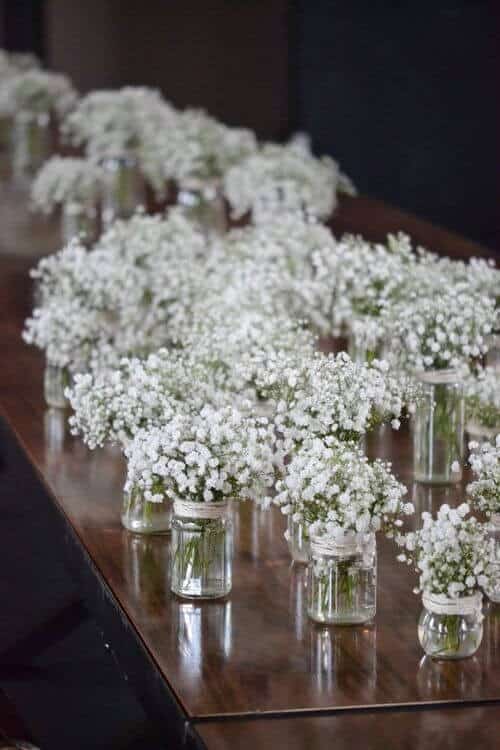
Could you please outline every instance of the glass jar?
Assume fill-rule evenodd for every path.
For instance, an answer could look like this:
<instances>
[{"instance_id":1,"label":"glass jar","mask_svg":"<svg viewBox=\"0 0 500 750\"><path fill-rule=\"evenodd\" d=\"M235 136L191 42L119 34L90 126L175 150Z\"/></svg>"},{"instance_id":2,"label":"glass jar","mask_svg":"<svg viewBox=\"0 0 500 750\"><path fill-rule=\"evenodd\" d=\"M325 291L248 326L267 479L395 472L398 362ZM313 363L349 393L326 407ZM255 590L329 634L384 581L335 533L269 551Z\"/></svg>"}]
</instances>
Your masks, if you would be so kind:
<instances>
[{"instance_id":1,"label":"glass jar","mask_svg":"<svg viewBox=\"0 0 500 750\"><path fill-rule=\"evenodd\" d=\"M62 210L61 229L61 236L63 244L66 244L75 237L80 237L86 245L92 244L97 237L97 209L94 201L69 201L63 204Z\"/></svg>"},{"instance_id":2,"label":"glass jar","mask_svg":"<svg viewBox=\"0 0 500 750\"><path fill-rule=\"evenodd\" d=\"M205 598L210 599L224 597L230 592L232 583L232 523L228 511L229 503L176 502L174 504L174 515L172 523L171 564L171 588L174 593L183 598Z\"/></svg>"},{"instance_id":3,"label":"glass jar","mask_svg":"<svg viewBox=\"0 0 500 750\"><path fill-rule=\"evenodd\" d=\"M500 513L494 513L491 516L488 528L490 538L493 540L495 548L495 559L493 564L497 573L496 584L484 590L490 600L496 603L500 603Z\"/></svg>"},{"instance_id":4,"label":"glass jar","mask_svg":"<svg viewBox=\"0 0 500 750\"><path fill-rule=\"evenodd\" d=\"M60 409L65 409L68 405L68 401L64 393L66 388L71 385L71 377L68 368L59 366L47 361L44 376L44 393L46 404L50 407Z\"/></svg>"},{"instance_id":5,"label":"glass jar","mask_svg":"<svg viewBox=\"0 0 500 750\"><path fill-rule=\"evenodd\" d=\"M308 616L317 623L344 625L365 623L376 615L376 540L374 534L356 535L351 533L335 540L327 538L312 538L311 543L311 553L308 571Z\"/></svg>"},{"instance_id":6,"label":"glass jar","mask_svg":"<svg viewBox=\"0 0 500 750\"><path fill-rule=\"evenodd\" d=\"M422 594L423 608L418 625L418 635L420 643L425 653L434 659L459 659L471 656L478 650L483 634L482 595L479 591L472 595L456 599L451 599L444 595Z\"/></svg>"},{"instance_id":7,"label":"glass jar","mask_svg":"<svg viewBox=\"0 0 500 750\"><path fill-rule=\"evenodd\" d=\"M219 185L216 181L206 181L198 180L185 183L179 189L177 201L185 216L198 226L208 241L212 240L225 234L228 229L225 203Z\"/></svg>"},{"instance_id":8,"label":"glass jar","mask_svg":"<svg viewBox=\"0 0 500 750\"><path fill-rule=\"evenodd\" d=\"M146 500L142 491L138 489L134 489L125 493L121 518L122 524L129 531L140 534L160 534L169 532L171 528L172 510L172 504L166 497L160 502L151 502Z\"/></svg>"},{"instance_id":9,"label":"glass jar","mask_svg":"<svg viewBox=\"0 0 500 750\"><path fill-rule=\"evenodd\" d=\"M310 547L309 541L306 536L305 528L302 522L293 521L293 514L288 515L288 522L287 531L285 535L288 543L288 546L292 560L298 563L309 563Z\"/></svg>"},{"instance_id":10,"label":"glass jar","mask_svg":"<svg viewBox=\"0 0 500 750\"><path fill-rule=\"evenodd\" d=\"M125 155L120 157L109 157L102 160L101 164L104 174L103 182L101 190L101 209L102 227L107 228L117 219L126 219L131 217L140 206L145 206L146 201L145 192L145 183L138 167L137 159L132 155Z\"/></svg>"},{"instance_id":11,"label":"glass jar","mask_svg":"<svg viewBox=\"0 0 500 750\"><path fill-rule=\"evenodd\" d=\"M416 481L425 483L448 484L459 482L462 477L462 465L464 457L464 428L465 412L463 386L458 372L450 370L421 372L418 379L422 382L423 392L416 409L413 422L414 474Z\"/></svg>"},{"instance_id":12,"label":"glass jar","mask_svg":"<svg viewBox=\"0 0 500 750\"><path fill-rule=\"evenodd\" d=\"M366 341L361 341L359 336L351 331L348 337L348 353L352 361L359 364L369 364L376 359L382 360L387 355L388 349L384 341L375 342L371 345Z\"/></svg>"},{"instance_id":13,"label":"glass jar","mask_svg":"<svg viewBox=\"0 0 500 750\"><path fill-rule=\"evenodd\" d=\"M489 336L487 340L488 350L485 357L485 365L492 368L496 369L500 369L500 332L494 332Z\"/></svg>"},{"instance_id":14,"label":"glass jar","mask_svg":"<svg viewBox=\"0 0 500 750\"><path fill-rule=\"evenodd\" d=\"M50 129L50 116L48 112L40 113L20 112L15 116L12 126L12 168L13 176L16 181L30 180L50 156L52 148L52 141Z\"/></svg>"}]
</instances>

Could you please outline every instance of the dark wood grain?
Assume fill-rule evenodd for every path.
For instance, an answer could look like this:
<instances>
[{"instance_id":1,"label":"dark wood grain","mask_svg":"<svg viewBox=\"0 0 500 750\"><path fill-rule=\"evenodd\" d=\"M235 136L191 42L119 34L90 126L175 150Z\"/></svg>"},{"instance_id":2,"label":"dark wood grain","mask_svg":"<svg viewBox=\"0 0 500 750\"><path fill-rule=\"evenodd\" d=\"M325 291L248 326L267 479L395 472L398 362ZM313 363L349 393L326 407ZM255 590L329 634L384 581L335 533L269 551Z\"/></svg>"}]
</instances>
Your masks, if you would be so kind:
<instances>
[{"instance_id":1,"label":"dark wood grain","mask_svg":"<svg viewBox=\"0 0 500 750\"><path fill-rule=\"evenodd\" d=\"M362 709L500 700L500 609L490 607L485 623L484 641L476 657L457 663L435 663L423 658L415 630L421 603L411 592L415 581L409 569L396 562L393 543L380 539L378 611L373 625L355 628L319 628L308 621L305 611L304 569L291 565L283 537L284 519L276 509L266 513L247 504L234 512L235 532L234 589L226 601L203 603L182 602L170 595L168 575L169 537L143 538L126 533L119 523L124 467L120 456L108 449L91 452L66 433L63 414L46 410L42 398L43 357L20 341L21 323L29 308L28 260L5 256L0 259L0 335L4 356L0 376L0 405L2 413L52 497L145 648L157 670L173 692L186 715L190 720ZM424 488L412 485L411 445L407 430L396 433L384 428L368 443L369 454L392 458L396 474L407 483L419 513L436 508L443 500L455 504L463 498L464 485L453 488ZM346 231L366 231L371 225L373 240L380 232L394 229L402 214L368 199L343 203L335 224ZM471 243L436 230L443 238L439 247L433 246L434 230L412 218L418 226L420 243L459 257L471 251ZM316 747L313 741L296 747ZM479 254L482 249L472 245L472 252Z\"/></svg>"},{"instance_id":2,"label":"dark wood grain","mask_svg":"<svg viewBox=\"0 0 500 750\"><path fill-rule=\"evenodd\" d=\"M498 746L498 723L500 719L500 707L495 705L477 707L400 711L374 711L345 715L336 715L222 722L207 722L196 726L197 731L210 750L256 750L354 750L428 750L433 747L442 750L456 750L460 748L475 750L492 750Z\"/></svg>"}]
</instances>

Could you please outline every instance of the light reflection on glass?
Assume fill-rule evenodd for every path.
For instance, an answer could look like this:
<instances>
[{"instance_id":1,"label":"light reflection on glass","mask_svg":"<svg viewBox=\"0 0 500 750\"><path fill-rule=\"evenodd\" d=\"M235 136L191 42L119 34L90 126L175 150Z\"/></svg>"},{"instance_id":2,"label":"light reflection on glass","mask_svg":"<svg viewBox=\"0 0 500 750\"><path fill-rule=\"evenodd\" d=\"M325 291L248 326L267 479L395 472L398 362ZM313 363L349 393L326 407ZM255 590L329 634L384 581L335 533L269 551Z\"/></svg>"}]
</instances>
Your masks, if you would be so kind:
<instances>
[{"instance_id":1,"label":"light reflection on glass","mask_svg":"<svg viewBox=\"0 0 500 750\"><path fill-rule=\"evenodd\" d=\"M424 656L420 661L417 674L417 686L420 699L432 701L465 698L472 699L477 692L482 682L482 673L481 660L479 656L475 656L462 660L435 660L428 656Z\"/></svg>"},{"instance_id":2,"label":"light reflection on glass","mask_svg":"<svg viewBox=\"0 0 500 750\"><path fill-rule=\"evenodd\" d=\"M192 602L178 602L178 625L177 638L180 658L186 674L192 682L201 678L203 667L208 657L223 662L230 658L232 649L232 601Z\"/></svg>"},{"instance_id":3,"label":"light reflection on glass","mask_svg":"<svg viewBox=\"0 0 500 750\"><path fill-rule=\"evenodd\" d=\"M309 625L307 610L307 565L292 562L290 566L289 603L290 615L294 623L295 629L295 634L298 641L304 641Z\"/></svg>"},{"instance_id":4,"label":"light reflection on glass","mask_svg":"<svg viewBox=\"0 0 500 750\"><path fill-rule=\"evenodd\" d=\"M125 539L124 552L124 568L127 584L135 599L150 617L161 618L164 612L166 597L169 587L167 578L169 555L169 548L167 540L163 537L142 537L138 535L127 534Z\"/></svg>"},{"instance_id":5,"label":"light reflection on glass","mask_svg":"<svg viewBox=\"0 0 500 750\"><path fill-rule=\"evenodd\" d=\"M376 626L372 624L365 626L349 627L322 627L311 625L310 630L310 670L314 676L318 692L328 692L335 688L346 689L352 681L353 664L356 665L356 672L362 676L364 690L375 687L377 659L376 648Z\"/></svg>"},{"instance_id":6,"label":"light reflection on glass","mask_svg":"<svg viewBox=\"0 0 500 750\"><path fill-rule=\"evenodd\" d=\"M44 414L44 432L46 451L47 456L51 453L58 453L63 449L66 437L69 433L67 422L68 415L64 410L48 408Z\"/></svg>"}]
</instances>

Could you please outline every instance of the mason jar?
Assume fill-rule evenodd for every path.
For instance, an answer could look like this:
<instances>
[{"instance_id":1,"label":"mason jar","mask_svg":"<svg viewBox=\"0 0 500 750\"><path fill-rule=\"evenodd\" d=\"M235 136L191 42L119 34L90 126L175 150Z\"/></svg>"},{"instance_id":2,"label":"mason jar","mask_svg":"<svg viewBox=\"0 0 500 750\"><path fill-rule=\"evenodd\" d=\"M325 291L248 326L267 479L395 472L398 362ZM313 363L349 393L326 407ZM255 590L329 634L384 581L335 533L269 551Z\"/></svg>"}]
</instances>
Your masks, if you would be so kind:
<instances>
[{"instance_id":1,"label":"mason jar","mask_svg":"<svg viewBox=\"0 0 500 750\"><path fill-rule=\"evenodd\" d=\"M423 391L416 407L413 423L414 473L416 481L425 483L448 484L459 482L462 477L462 466L464 455L465 410L463 384L458 372L451 370L435 370L418 374Z\"/></svg>"},{"instance_id":2,"label":"mason jar","mask_svg":"<svg viewBox=\"0 0 500 750\"><path fill-rule=\"evenodd\" d=\"M374 359L382 360L388 354L388 348L385 341L377 341L370 345L365 341L361 341L359 336L355 332L351 331L348 337L348 343L347 345L348 353L352 361L358 364L370 364Z\"/></svg>"},{"instance_id":3,"label":"mason jar","mask_svg":"<svg viewBox=\"0 0 500 750\"><path fill-rule=\"evenodd\" d=\"M58 409L63 409L68 407L68 401L65 395L65 389L71 385L71 377L68 368L59 366L47 361L46 363L44 377L44 393L46 404L50 407Z\"/></svg>"},{"instance_id":4,"label":"mason jar","mask_svg":"<svg viewBox=\"0 0 500 750\"><path fill-rule=\"evenodd\" d=\"M134 488L129 492L125 492L121 518L122 524L127 530L139 534L160 534L169 532L171 528L172 510L172 503L168 498L164 498L160 501L149 501L145 499L143 491L138 488Z\"/></svg>"},{"instance_id":5,"label":"mason jar","mask_svg":"<svg viewBox=\"0 0 500 750\"><path fill-rule=\"evenodd\" d=\"M95 201L91 200L84 201L73 200L65 202L62 207L61 230L61 236L63 244L67 244L75 237L80 237L86 245L92 244L97 238L97 231L98 215Z\"/></svg>"},{"instance_id":6,"label":"mason jar","mask_svg":"<svg viewBox=\"0 0 500 750\"><path fill-rule=\"evenodd\" d=\"M193 180L184 183L179 189L177 201L185 216L198 226L208 240L212 240L225 234L228 228L225 203L218 182L213 180Z\"/></svg>"},{"instance_id":7,"label":"mason jar","mask_svg":"<svg viewBox=\"0 0 500 750\"><path fill-rule=\"evenodd\" d=\"M37 172L50 156L52 148L52 141L50 127L50 115L47 111L42 113L20 112L13 118L12 129L12 172L15 180L29 180L34 177Z\"/></svg>"},{"instance_id":8,"label":"mason jar","mask_svg":"<svg viewBox=\"0 0 500 750\"><path fill-rule=\"evenodd\" d=\"M374 618L376 611L376 539L373 533L363 535L351 533L335 539L322 537L312 538L308 576L308 615L313 621L324 624L348 625L364 623Z\"/></svg>"},{"instance_id":9,"label":"mason jar","mask_svg":"<svg viewBox=\"0 0 500 750\"><path fill-rule=\"evenodd\" d=\"M485 366L493 368L497 370L500 369L500 332L494 332L489 336L487 340L488 350L485 356Z\"/></svg>"},{"instance_id":10,"label":"mason jar","mask_svg":"<svg viewBox=\"0 0 500 750\"><path fill-rule=\"evenodd\" d=\"M488 533L494 544L495 553L493 566L497 575L496 578L496 585L486 588L485 592L490 600L496 603L500 603L500 513L492 513L488 526Z\"/></svg>"},{"instance_id":11,"label":"mason jar","mask_svg":"<svg viewBox=\"0 0 500 750\"><path fill-rule=\"evenodd\" d=\"M304 525L302 522L293 520L293 514L288 515L286 537L288 544L288 546L292 560L298 563L308 563L310 554L310 548L309 541L306 535L306 530Z\"/></svg>"},{"instance_id":12,"label":"mason jar","mask_svg":"<svg viewBox=\"0 0 500 750\"><path fill-rule=\"evenodd\" d=\"M226 596L231 591L232 579L232 521L230 517L228 502L185 502L175 501L174 506L174 513L172 525L171 562L171 590L180 597L213 599Z\"/></svg>"},{"instance_id":13,"label":"mason jar","mask_svg":"<svg viewBox=\"0 0 500 750\"><path fill-rule=\"evenodd\" d=\"M434 659L446 659L451 660L465 658L473 655L480 646L483 634L482 596L481 592L477 592L472 595L455 599L442 595L424 593L422 598L423 608L418 625L418 635L420 643L425 653Z\"/></svg>"},{"instance_id":14,"label":"mason jar","mask_svg":"<svg viewBox=\"0 0 500 750\"><path fill-rule=\"evenodd\" d=\"M131 217L140 206L145 206L146 200L144 180L140 171L136 157L132 155L124 155L117 157L107 157L100 162L104 175L101 190L101 211L102 227L107 228L117 219L126 219Z\"/></svg>"}]
</instances>

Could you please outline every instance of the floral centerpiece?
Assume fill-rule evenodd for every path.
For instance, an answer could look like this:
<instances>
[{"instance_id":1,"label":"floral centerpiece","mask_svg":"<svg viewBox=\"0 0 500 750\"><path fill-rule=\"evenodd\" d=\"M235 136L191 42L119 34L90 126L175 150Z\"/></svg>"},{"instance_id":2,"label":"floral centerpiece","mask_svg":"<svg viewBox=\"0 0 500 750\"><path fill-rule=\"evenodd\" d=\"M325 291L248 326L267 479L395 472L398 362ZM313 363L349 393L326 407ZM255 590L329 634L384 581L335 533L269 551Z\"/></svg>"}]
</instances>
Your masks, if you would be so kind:
<instances>
[{"instance_id":1,"label":"floral centerpiece","mask_svg":"<svg viewBox=\"0 0 500 750\"><path fill-rule=\"evenodd\" d=\"M376 595L375 533L382 530L393 537L402 523L399 516L413 513L413 504L402 502L407 490L390 472L390 465L379 461L369 462L360 450L351 444L343 445L332 439L326 440L315 438L305 442L292 458L283 479L278 481L275 502L294 523L302 525L311 541L311 560L309 578L309 616L320 622L354 623L369 620L375 615Z\"/></svg>"},{"instance_id":2,"label":"floral centerpiece","mask_svg":"<svg viewBox=\"0 0 500 750\"><path fill-rule=\"evenodd\" d=\"M414 436L414 468L416 480L424 482L452 483L460 480L462 473L465 413L463 389L464 371L473 360L483 356L487 349L487 338L495 322L495 304L491 297L480 294L464 283L427 294L416 288L406 302L398 306L393 316L392 335L396 362L408 371L413 372L422 383L425 393L416 412Z\"/></svg>"},{"instance_id":3,"label":"floral centerpiece","mask_svg":"<svg viewBox=\"0 0 500 750\"><path fill-rule=\"evenodd\" d=\"M342 176L336 162L329 157L315 158L309 150L300 143L294 142L284 145L269 143L263 145L257 152L227 171L224 180L224 193L231 207L233 217L237 219L250 212L255 223L268 219L269 215L291 212L304 212L322 219L328 218L336 207L338 190L353 193L352 183Z\"/></svg>"},{"instance_id":4,"label":"floral centerpiece","mask_svg":"<svg viewBox=\"0 0 500 750\"><path fill-rule=\"evenodd\" d=\"M228 500L250 499L265 503L267 492L275 479L274 432L268 421L244 416L230 406L218 410L208 405L193 415L177 415L160 427L139 431L126 450L128 461L126 489L133 503L138 496L144 498L146 508L173 501L174 519L172 525L172 590L180 596L197 597L215 597L227 595L231 587L231 539ZM131 529L131 511L126 508L123 519L126 526Z\"/></svg>"},{"instance_id":5,"label":"floral centerpiece","mask_svg":"<svg viewBox=\"0 0 500 750\"><path fill-rule=\"evenodd\" d=\"M454 509L442 504L435 519L428 513L422 513L423 526L420 530L402 535L397 540L404 550L399 556L399 560L415 567L419 575L419 583L414 593L422 593L423 609L418 628L420 642L425 652L434 658L445 659L454 659L472 655L479 647L482 637L482 590L495 586L494 550L485 525L468 516L469 506L465 503Z\"/></svg>"},{"instance_id":6,"label":"floral centerpiece","mask_svg":"<svg viewBox=\"0 0 500 750\"><path fill-rule=\"evenodd\" d=\"M63 210L63 242L68 242L73 236L84 234L90 243L95 239L96 229L97 207L102 179L102 170L94 163L86 159L54 156L42 168L37 175L33 184L31 195L33 206L47 215L51 213L57 208L61 206Z\"/></svg>"}]
</instances>

